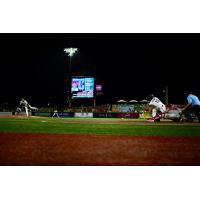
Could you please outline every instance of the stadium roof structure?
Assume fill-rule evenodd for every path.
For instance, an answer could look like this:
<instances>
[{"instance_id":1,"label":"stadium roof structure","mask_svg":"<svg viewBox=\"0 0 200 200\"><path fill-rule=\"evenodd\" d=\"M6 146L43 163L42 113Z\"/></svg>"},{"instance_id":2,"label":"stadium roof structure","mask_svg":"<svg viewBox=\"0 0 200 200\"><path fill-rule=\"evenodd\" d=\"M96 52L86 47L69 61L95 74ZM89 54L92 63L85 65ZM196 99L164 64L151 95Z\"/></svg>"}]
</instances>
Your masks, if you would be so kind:
<instances>
[{"instance_id":1,"label":"stadium roof structure","mask_svg":"<svg viewBox=\"0 0 200 200\"><path fill-rule=\"evenodd\" d=\"M139 101L136 100L130 100L129 103L135 103Z\"/></svg>"},{"instance_id":2,"label":"stadium roof structure","mask_svg":"<svg viewBox=\"0 0 200 200\"><path fill-rule=\"evenodd\" d=\"M142 100L139 102L146 103L150 101L143 99L145 100Z\"/></svg>"},{"instance_id":3,"label":"stadium roof structure","mask_svg":"<svg viewBox=\"0 0 200 200\"><path fill-rule=\"evenodd\" d=\"M122 99L117 101L119 103L125 103L128 102Z\"/></svg>"}]
</instances>

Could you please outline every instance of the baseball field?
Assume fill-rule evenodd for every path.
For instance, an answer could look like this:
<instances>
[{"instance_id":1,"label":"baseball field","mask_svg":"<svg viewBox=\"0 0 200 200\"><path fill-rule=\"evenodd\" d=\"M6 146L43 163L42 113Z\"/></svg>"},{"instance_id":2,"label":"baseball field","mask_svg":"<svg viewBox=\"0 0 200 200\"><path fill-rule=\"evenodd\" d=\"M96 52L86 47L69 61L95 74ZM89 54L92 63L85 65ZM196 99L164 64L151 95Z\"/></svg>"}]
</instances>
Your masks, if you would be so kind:
<instances>
[{"instance_id":1,"label":"baseball field","mask_svg":"<svg viewBox=\"0 0 200 200\"><path fill-rule=\"evenodd\" d=\"M62 118L32 117L28 118L15 116L15 117L0 117L0 165L5 166L163 166L189 166L200 165L200 124L196 122L192 123L178 123L170 121L163 121L156 123L152 123L139 119L122 119L100 118Z\"/></svg>"}]
</instances>

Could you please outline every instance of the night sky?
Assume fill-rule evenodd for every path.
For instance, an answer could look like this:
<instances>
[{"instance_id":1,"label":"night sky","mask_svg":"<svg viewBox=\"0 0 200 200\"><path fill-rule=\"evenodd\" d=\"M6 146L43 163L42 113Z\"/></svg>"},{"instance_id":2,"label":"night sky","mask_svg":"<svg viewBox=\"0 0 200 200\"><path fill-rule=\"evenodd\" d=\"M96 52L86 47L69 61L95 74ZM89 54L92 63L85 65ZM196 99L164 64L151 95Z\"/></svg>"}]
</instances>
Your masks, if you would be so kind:
<instances>
[{"instance_id":1,"label":"night sky","mask_svg":"<svg viewBox=\"0 0 200 200\"><path fill-rule=\"evenodd\" d=\"M169 102L174 103L181 103L185 102L183 93L185 89L189 89L198 95L200 94L199 74L198 70L200 65L200 34L119 34L116 33L112 34L0 34L0 66L1 70L0 87L0 103L7 102L11 105L18 105L19 101L22 96L29 101L32 106L44 106L49 102L53 105L66 105L66 89L65 84L69 66L69 59L63 50L65 47L76 47L80 50L72 57L72 75L77 76L94 76L97 83L103 84L104 96L97 97L97 103L113 103L120 99L131 100L131 99L142 100L149 94L153 93L159 98L164 101L164 96L163 89L167 84L169 87Z\"/></svg>"}]
</instances>

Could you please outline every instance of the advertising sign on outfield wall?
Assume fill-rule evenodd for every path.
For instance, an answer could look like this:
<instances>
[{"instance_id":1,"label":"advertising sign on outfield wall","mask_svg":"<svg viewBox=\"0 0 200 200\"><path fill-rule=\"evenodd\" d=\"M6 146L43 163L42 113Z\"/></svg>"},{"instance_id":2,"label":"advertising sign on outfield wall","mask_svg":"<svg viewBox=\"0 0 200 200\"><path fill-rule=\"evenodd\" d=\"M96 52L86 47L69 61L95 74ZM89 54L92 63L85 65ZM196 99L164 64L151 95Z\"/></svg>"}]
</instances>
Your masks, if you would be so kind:
<instances>
[{"instance_id":1,"label":"advertising sign on outfield wall","mask_svg":"<svg viewBox=\"0 0 200 200\"><path fill-rule=\"evenodd\" d=\"M74 113L74 117L81 118L93 118L93 113Z\"/></svg>"},{"instance_id":2,"label":"advertising sign on outfield wall","mask_svg":"<svg viewBox=\"0 0 200 200\"><path fill-rule=\"evenodd\" d=\"M12 112L0 112L0 116L11 116L12 114Z\"/></svg>"}]
</instances>

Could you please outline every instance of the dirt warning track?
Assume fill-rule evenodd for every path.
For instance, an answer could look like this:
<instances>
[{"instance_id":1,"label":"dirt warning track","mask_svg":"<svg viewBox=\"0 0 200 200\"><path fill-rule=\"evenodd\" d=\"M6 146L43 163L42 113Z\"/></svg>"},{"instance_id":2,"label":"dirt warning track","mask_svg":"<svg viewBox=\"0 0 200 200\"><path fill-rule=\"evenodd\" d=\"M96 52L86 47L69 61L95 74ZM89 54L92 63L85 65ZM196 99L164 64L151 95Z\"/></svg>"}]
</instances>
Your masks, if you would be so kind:
<instances>
[{"instance_id":1,"label":"dirt warning track","mask_svg":"<svg viewBox=\"0 0 200 200\"><path fill-rule=\"evenodd\" d=\"M38 134L14 134L0 133L0 165L9 166L145 166L158 166L162 165L166 166L187 165L187 166L200 165L200 137L151 137L147 136L143 137L133 136L112 136L70 135Z\"/></svg>"}]
</instances>

